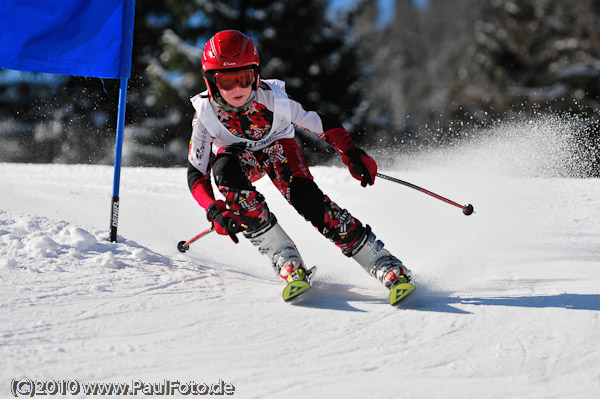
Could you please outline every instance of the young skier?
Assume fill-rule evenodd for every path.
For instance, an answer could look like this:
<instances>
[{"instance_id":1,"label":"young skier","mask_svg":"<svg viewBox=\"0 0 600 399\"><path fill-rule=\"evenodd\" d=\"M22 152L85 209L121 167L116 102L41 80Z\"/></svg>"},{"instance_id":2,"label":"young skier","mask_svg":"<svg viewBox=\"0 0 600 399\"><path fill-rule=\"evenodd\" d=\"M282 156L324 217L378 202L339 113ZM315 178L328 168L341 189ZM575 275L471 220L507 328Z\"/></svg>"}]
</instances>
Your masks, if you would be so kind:
<instances>
[{"instance_id":1,"label":"young skier","mask_svg":"<svg viewBox=\"0 0 600 399\"><path fill-rule=\"evenodd\" d=\"M266 174L289 203L324 236L341 249L343 254L354 259L369 273L390 289L397 284L411 281L410 271L377 240L370 227L361 223L346 210L340 207L319 189L294 138L294 126L310 132L333 146L349 169L352 176L360 181L363 187L373 184L377 171L376 162L361 149L357 148L346 130L334 119L306 109L286 94L284 82L277 80L261 80L259 56L252 39L239 31L227 30L216 33L205 45L202 60L202 71L208 90L191 98L195 113L188 157L188 184L194 198L206 211L207 217L218 234L227 235L237 244L239 229L234 231L229 223L232 219L243 228L243 235L263 254L267 255L276 273L285 281L305 280L307 268L293 241L280 226L261 195L251 183ZM215 200L210 180L211 168L217 187L225 199Z\"/></svg>"}]
</instances>

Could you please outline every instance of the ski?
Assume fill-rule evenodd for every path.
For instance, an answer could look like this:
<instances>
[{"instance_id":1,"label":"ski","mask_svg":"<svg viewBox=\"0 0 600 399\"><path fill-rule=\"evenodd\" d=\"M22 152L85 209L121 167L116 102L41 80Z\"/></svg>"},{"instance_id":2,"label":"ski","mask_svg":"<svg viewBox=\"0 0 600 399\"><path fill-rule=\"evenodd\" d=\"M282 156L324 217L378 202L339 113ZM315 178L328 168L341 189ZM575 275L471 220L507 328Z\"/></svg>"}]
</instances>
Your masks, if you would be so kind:
<instances>
[{"instance_id":1,"label":"ski","mask_svg":"<svg viewBox=\"0 0 600 399\"><path fill-rule=\"evenodd\" d=\"M288 302L298 298L302 294L309 290L311 287L310 283L318 267L314 266L307 271L305 280L301 280L293 281L287 284L283 291L282 295L285 302Z\"/></svg>"},{"instance_id":2,"label":"ski","mask_svg":"<svg viewBox=\"0 0 600 399\"><path fill-rule=\"evenodd\" d=\"M299 280L293 281L287 284L284 289L282 295L284 301L287 302L293 301L312 288L311 281L316 271L317 267L315 266L310 269L307 272L305 280ZM389 303L394 306L398 304L417 288L412 283L401 283L393 286L389 294Z\"/></svg>"},{"instance_id":3,"label":"ski","mask_svg":"<svg viewBox=\"0 0 600 399\"><path fill-rule=\"evenodd\" d=\"M417 288L411 283L401 283L394 286L391 290L389 294L389 303L394 306L398 304L406 297Z\"/></svg>"}]
</instances>

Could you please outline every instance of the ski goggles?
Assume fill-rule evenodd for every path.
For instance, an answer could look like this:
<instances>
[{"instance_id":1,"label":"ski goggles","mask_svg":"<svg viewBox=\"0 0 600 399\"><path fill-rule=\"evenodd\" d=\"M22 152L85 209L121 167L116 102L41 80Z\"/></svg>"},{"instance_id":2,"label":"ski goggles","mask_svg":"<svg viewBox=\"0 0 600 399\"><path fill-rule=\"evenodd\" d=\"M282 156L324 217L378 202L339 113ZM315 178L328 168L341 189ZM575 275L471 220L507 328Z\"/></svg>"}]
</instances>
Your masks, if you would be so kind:
<instances>
[{"instance_id":1,"label":"ski goggles","mask_svg":"<svg viewBox=\"0 0 600 399\"><path fill-rule=\"evenodd\" d=\"M239 71L229 72L219 72L215 74L215 82L217 86L221 89L225 90L229 90L233 89L238 84L241 88L245 88L249 86L254 82L255 78L255 73L253 69L244 69Z\"/></svg>"}]
</instances>

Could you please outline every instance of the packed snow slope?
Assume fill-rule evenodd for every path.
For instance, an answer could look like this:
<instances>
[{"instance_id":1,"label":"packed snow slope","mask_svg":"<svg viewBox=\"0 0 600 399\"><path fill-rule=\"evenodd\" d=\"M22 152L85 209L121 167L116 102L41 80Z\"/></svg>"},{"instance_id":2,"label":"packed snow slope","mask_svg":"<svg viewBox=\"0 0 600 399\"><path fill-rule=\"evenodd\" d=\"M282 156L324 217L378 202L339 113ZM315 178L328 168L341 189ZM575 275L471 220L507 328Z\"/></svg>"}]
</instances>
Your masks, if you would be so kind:
<instances>
[{"instance_id":1,"label":"packed snow slope","mask_svg":"<svg viewBox=\"0 0 600 399\"><path fill-rule=\"evenodd\" d=\"M373 187L363 188L342 166L312 167L316 181L331 198L373 229L378 238L412 270L418 288L399 310L387 304L387 290L321 236L288 205L265 177L257 185L309 264L319 267L312 289L300 303L286 304L281 299L282 284L274 275L266 259L245 239L235 246L229 238L211 234L192 244L187 254L177 252L176 242L189 239L209 226L203 212L188 193L185 169L126 168L122 171L119 243L107 242L113 168L105 166L0 164L0 398L10 398L13 379L130 383L175 381L213 384L222 380L235 386L234 398L598 398L600 385L600 180L563 177L584 166L569 141L568 129L555 121L545 120L522 124L506 124L467 145L451 150L397 158L395 165L380 171L407 181L464 204L473 203L476 213L466 217L461 210L406 187L379 179Z\"/></svg>"}]
</instances>

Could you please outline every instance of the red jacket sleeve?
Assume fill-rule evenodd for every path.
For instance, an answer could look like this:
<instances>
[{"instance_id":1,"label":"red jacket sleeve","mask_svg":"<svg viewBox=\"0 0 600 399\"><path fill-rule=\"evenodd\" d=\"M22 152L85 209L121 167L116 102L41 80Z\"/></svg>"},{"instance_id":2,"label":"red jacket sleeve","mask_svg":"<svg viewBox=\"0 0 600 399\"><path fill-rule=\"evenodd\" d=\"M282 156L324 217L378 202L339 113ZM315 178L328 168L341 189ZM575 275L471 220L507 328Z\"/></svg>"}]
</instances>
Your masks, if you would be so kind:
<instances>
[{"instance_id":1,"label":"red jacket sleeve","mask_svg":"<svg viewBox=\"0 0 600 399\"><path fill-rule=\"evenodd\" d=\"M356 147L348 132L344 128L340 127L335 128L331 129L324 132L324 137L327 143L334 147L337 152L343 155L347 151Z\"/></svg>"},{"instance_id":2,"label":"red jacket sleeve","mask_svg":"<svg viewBox=\"0 0 600 399\"><path fill-rule=\"evenodd\" d=\"M195 182L192 187L191 190L192 195L197 202L201 206L206 210L215 200L213 190L208 177L207 179L204 175L203 177Z\"/></svg>"},{"instance_id":3,"label":"red jacket sleeve","mask_svg":"<svg viewBox=\"0 0 600 399\"><path fill-rule=\"evenodd\" d=\"M192 195L199 205L206 209L215 201L213 190L210 180L210 169L206 175L205 175L188 162L188 169L187 173L188 185Z\"/></svg>"}]
</instances>

